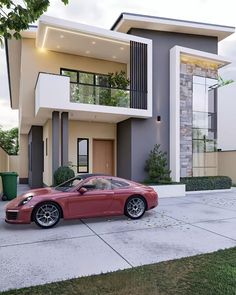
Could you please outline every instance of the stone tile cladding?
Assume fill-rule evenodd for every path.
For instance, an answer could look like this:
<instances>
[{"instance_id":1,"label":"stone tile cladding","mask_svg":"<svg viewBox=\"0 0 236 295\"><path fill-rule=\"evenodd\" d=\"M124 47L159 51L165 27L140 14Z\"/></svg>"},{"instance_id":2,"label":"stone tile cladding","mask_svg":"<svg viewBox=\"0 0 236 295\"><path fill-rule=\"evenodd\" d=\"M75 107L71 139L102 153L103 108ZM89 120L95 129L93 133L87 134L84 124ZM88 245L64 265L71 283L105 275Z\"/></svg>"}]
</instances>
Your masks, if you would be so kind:
<instances>
[{"instance_id":1,"label":"stone tile cladding","mask_svg":"<svg viewBox=\"0 0 236 295\"><path fill-rule=\"evenodd\" d=\"M213 68L209 67L204 67L194 63L189 63L181 62L180 67L180 177L191 177L192 175L192 128L193 114L192 110L193 92L193 76L200 76L210 78L217 78L217 70Z\"/></svg>"}]
</instances>

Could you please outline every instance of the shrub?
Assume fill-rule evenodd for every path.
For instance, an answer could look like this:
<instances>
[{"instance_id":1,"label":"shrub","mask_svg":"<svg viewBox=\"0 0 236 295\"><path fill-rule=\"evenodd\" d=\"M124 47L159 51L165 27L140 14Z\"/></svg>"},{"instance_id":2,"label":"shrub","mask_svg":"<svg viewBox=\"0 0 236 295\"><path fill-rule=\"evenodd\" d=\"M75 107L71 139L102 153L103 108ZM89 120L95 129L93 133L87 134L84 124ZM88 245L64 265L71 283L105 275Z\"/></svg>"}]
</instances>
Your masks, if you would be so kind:
<instances>
[{"instance_id":1,"label":"shrub","mask_svg":"<svg viewBox=\"0 0 236 295\"><path fill-rule=\"evenodd\" d=\"M60 167L55 171L54 176L54 181L55 185L58 185L74 177L75 175L74 171L70 168L66 166L62 166Z\"/></svg>"},{"instance_id":2,"label":"shrub","mask_svg":"<svg viewBox=\"0 0 236 295\"><path fill-rule=\"evenodd\" d=\"M171 171L168 169L167 164L167 160L166 153L161 151L159 146L161 145L157 144L153 147L155 148L150 152L148 160L146 161L145 170L147 171L149 178L145 181L153 183L163 183L163 182L167 183L171 182L170 173Z\"/></svg>"},{"instance_id":3,"label":"shrub","mask_svg":"<svg viewBox=\"0 0 236 295\"><path fill-rule=\"evenodd\" d=\"M232 181L230 177L224 176L209 176L205 177L187 177L181 178L181 183L187 184L186 185L186 191L190 191L207 190L226 189L227 189L231 188L232 184Z\"/></svg>"}]
</instances>

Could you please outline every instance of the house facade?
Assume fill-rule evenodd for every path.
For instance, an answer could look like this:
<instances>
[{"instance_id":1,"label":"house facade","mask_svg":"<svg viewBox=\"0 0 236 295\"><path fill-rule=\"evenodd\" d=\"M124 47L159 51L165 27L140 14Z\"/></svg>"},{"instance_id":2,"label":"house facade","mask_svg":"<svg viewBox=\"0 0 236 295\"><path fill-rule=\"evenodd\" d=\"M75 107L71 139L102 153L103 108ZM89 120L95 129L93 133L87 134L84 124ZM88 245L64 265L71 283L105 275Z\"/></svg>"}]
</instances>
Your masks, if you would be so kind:
<instances>
[{"instance_id":1,"label":"house facade","mask_svg":"<svg viewBox=\"0 0 236 295\"><path fill-rule=\"evenodd\" d=\"M59 166L71 164L76 173L102 173L114 175L142 182L146 177L144 166L149 153L156 143L160 144L162 150L167 152L172 179L176 181L185 176L217 175L217 91L215 87L217 83L218 69L230 63L229 59L217 55L218 42L222 40L234 32L234 28L222 26L159 18L155 17L122 13L110 30L106 30L46 16L41 17L38 25L23 33L22 41L9 40L6 46L12 109L19 109L20 149L20 183L28 182L32 188L44 185L52 185L54 172Z\"/></svg>"}]
</instances>

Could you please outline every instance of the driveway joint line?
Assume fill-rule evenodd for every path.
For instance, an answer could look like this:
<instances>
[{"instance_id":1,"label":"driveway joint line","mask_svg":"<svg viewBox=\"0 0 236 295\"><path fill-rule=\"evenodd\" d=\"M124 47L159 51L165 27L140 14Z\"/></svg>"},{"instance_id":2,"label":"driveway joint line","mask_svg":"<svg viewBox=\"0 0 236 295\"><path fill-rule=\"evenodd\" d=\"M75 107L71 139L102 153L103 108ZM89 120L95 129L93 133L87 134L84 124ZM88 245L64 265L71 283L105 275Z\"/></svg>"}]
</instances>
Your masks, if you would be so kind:
<instances>
[{"instance_id":1,"label":"driveway joint line","mask_svg":"<svg viewBox=\"0 0 236 295\"><path fill-rule=\"evenodd\" d=\"M236 239L223 235L211 230L205 228L197 225L195 224L191 224L192 226L203 230L214 234L221 237L226 238L235 242L236 242Z\"/></svg>"},{"instance_id":2,"label":"driveway joint line","mask_svg":"<svg viewBox=\"0 0 236 295\"><path fill-rule=\"evenodd\" d=\"M220 221L227 220L236 219L236 217L226 218L217 219L209 220L202 220L194 222L184 221L173 217L162 213L157 213L162 215L168 217L180 222L183 222L183 224L188 224L190 225L198 223L207 222L211 222Z\"/></svg>"},{"instance_id":3,"label":"driveway joint line","mask_svg":"<svg viewBox=\"0 0 236 295\"><path fill-rule=\"evenodd\" d=\"M87 224L82 220L80 221L85 225L100 239L119 256L132 268L134 267L128 260L115 249L105 240L98 234Z\"/></svg>"},{"instance_id":4,"label":"driveway joint line","mask_svg":"<svg viewBox=\"0 0 236 295\"><path fill-rule=\"evenodd\" d=\"M81 238L94 237L94 234L89 234L91 235L87 235L75 237L70 237L54 239L43 240L28 242L18 243L12 244L0 245L0 248L10 247L17 246L21 246L35 244L47 242L54 242L66 240L79 239Z\"/></svg>"}]
</instances>

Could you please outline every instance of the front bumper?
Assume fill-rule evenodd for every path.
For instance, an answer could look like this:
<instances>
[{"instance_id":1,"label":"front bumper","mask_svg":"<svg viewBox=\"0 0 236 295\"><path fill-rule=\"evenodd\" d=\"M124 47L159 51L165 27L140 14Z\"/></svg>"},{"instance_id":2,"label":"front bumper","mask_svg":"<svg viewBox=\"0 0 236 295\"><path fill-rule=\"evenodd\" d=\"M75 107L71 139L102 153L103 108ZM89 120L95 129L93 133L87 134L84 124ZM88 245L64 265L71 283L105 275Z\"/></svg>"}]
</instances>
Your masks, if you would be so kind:
<instances>
[{"instance_id":1,"label":"front bumper","mask_svg":"<svg viewBox=\"0 0 236 295\"><path fill-rule=\"evenodd\" d=\"M13 224L27 224L31 223L31 214L32 210L29 208L24 208L20 209L6 209L6 213L5 222Z\"/></svg>"}]
</instances>

